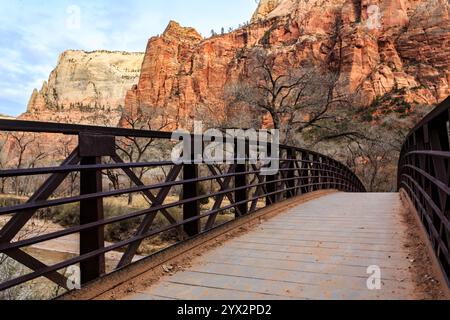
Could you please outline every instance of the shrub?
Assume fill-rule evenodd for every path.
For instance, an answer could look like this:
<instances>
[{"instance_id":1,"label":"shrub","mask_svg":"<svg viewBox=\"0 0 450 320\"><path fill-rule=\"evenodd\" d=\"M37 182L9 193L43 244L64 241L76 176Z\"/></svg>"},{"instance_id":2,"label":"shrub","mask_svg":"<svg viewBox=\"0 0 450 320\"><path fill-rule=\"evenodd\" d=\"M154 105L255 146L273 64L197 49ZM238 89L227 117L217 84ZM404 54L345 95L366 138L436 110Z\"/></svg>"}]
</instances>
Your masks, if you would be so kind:
<instances>
[{"instance_id":1,"label":"shrub","mask_svg":"<svg viewBox=\"0 0 450 320\"><path fill-rule=\"evenodd\" d=\"M201 182L198 186L198 196L205 196L209 194L205 187ZM201 206L209 204L209 198L203 198L203 199L199 201L199 202Z\"/></svg>"},{"instance_id":2,"label":"shrub","mask_svg":"<svg viewBox=\"0 0 450 320\"><path fill-rule=\"evenodd\" d=\"M0 197L0 207L6 207L19 205L24 203L25 201L25 199L18 197L13 196L9 197L6 196L2 197L4 196Z\"/></svg>"},{"instance_id":3,"label":"shrub","mask_svg":"<svg viewBox=\"0 0 450 320\"><path fill-rule=\"evenodd\" d=\"M26 283L0 292L0 300L33 300L42 298L38 295L37 291L33 290L31 284ZM0 284L15 278L19 275L27 274L26 268L14 260L6 257L2 254L0 254Z\"/></svg>"}]
</instances>

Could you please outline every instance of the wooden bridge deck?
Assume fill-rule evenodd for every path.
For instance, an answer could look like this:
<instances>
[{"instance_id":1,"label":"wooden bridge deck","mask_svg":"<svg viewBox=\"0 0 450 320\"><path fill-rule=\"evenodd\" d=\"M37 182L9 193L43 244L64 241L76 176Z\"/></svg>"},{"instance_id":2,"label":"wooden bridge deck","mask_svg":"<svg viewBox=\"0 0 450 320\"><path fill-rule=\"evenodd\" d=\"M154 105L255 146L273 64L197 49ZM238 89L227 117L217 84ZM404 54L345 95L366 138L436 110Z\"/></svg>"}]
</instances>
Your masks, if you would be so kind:
<instances>
[{"instance_id":1,"label":"wooden bridge deck","mask_svg":"<svg viewBox=\"0 0 450 320\"><path fill-rule=\"evenodd\" d=\"M408 237L408 226L404 221L403 208L399 194L362 194L334 193L306 203L270 219L246 234L233 239L195 259L189 268L170 276L165 277L151 287L128 296L127 299L141 300L164 299L221 299L225 300L246 299L420 299L414 278L418 271L411 256L411 250ZM381 290L368 290L367 281L370 275L366 272L369 266L379 266L381 271L382 285Z\"/></svg>"}]
</instances>

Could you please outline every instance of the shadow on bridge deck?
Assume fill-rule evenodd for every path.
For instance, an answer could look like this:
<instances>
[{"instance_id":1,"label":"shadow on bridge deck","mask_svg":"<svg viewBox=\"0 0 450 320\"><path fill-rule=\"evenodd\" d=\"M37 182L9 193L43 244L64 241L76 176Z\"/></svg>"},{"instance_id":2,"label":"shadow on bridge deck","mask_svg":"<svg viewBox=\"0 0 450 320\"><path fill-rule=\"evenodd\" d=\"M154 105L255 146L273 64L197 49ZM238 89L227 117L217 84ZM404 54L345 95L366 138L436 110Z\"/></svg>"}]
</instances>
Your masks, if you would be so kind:
<instances>
[{"instance_id":1,"label":"shadow on bridge deck","mask_svg":"<svg viewBox=\"0 0 450 320\"><path fill-rule=\"evenodd\" d=\"M405 212L399 194L364 194L334 193L308 202L280 214L244 234L232 239L196 258L183 270L162 278L155 284L149 287L142 286L134 292L120 298L145 300L156 299L233 299L413 299L444 298L444 288L438 285L432 290L417 281L423 277L438 279L439 275L433 272L430 261L416 261L417 257L413 251L417 243L411 243L411 228L419 231L419 226L412 226L405 223ZM367 269L371 266L380 269L382 282L380 290L370 290L367 283L370 276Z\"/></svg>"}]
</instances>

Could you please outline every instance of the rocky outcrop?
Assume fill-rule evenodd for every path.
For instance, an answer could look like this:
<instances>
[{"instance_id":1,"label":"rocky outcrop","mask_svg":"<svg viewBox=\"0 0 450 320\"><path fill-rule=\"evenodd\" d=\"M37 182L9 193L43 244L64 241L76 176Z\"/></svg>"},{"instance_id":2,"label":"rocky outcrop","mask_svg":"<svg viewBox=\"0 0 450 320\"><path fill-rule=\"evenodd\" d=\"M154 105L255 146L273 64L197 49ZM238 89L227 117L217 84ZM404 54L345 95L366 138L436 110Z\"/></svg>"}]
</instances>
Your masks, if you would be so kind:
<instances>
[{"instance_id":1,"label":"rocky outcrop","mask_svg":"<svg viewBox=\"0 0 450 320\"><path fill-rule=\"evenodd\" d=\"M409 103L426 104L435 104L446 98L450 93L448 82L450 48L447 44L450 39L449 4L444 0L418 1L396 0L394 1L378 1L377 6L369 7L365 1L361 1L361 24L351 25L356 22L355 15L342 28L340 45L337 52L341 55L341 83L344 90L351 91L359 89L361 93L361 100L370 102L389 93L397 93ZM373 22L371 16L379 17L379 25Z\"/></svg>"},{"instance_id":2,"label":"rocky outcrop","mask_svg":"<svg viewBox=\"0 0 450 320\"><path fill-rule=\"evenodd\" d=\"M254 50L265 50L276 57L280 69L287 69L306 64L334 71L339 75L337 91L347 94L356 94L361 104L370 104L378 98L389 94L401 96L407 103L436 104L450 94L449 84L450 70L450 36L449 3L442 0L262 0L250 24L227 34L202 39L196 31L171 22L163 35L149 39L139 83L127 93L126 104L127 109L135 109L141 106L163 108L181 124L191 121L200 105L209 105L225 112L224 89L241 80L251 78L248 65ZM220 113L214 113L213 117L219 117Z\"/></svg>"},{"instance_id":3,"label":"rocky outcrop","mask_svg":"<svg viewBox=\"0 0 450 320\"><path fill-rule=\"evenodd\" d=\"M334 72L339 76L335 93L352 94L361 105L369 105L385 96L399 98L407 104L436 104L450 95L450 6L447 0L261 0L250 24L228 33L205 39L194 29L182 27L172 20L162 35L150 38L145 54L101 51L94 52L68 51L62 54L57 66L41 89L32 93L27 112L20 118L33 120L116 125L121 115L120 106L131 112L144 108L157 108L172 118L177 126L188 124L201 113L219 119L229 113L246 112L229 108L224 97L228 88L252 78L251 62L255 52L262 50L275 57L278 69L282 71L306 65L316 67L318 72L325 70Z\"/></svg>"},{"instance_id":4,"label":"rocky outcrop","mask_svg":"<svg viewBox=\"0 0 450 320\"><path fill-rule=\"evenodd\" d=\"M432 0L418 7L416 11L410 20L409 24L405 26L406 31L400 35L396 43L397 51L403 62L403 71L414 78L418 86L428 89L424 91L430 96L431 102L434 102L434 98L438 101L444 100L450 93L450 7L447 1L443 0Z\"/></svg>"},{"instance_id":5,"label":"rocky outcrop","mask_svg":"<svg viewBox=\"0 0 450 320\"><path fill-rule=\"evenodd\" d=\"M125 105L129 112L140 107L149 107L164 108L167 114L171 115L178 124L189 122L194 118L197 107L202 106L212 107L219 112L214 113L214 117L219 117L226 111L223 97L225 88L247 76L246 63L252 48L262 47L265 42L273 48L277 47L288 55L300 36L298 25L293 21L287 21L280 26L277 21L261 21L227 34L204 39L193 29L183 27L172 21L160 37L154 37L149 40L138 85L128 92Z\"/></svg>"},{"instance_id":6,"label":"rocky outcrop","mask_svg":"<svg viewBox=\"0 0 450 320\"><path fill-rule=\"evenodd\" d=\"M257 8L253 16L251 22L255 22L261 19L266 19L274 10L278 8L283 1L281 0L261 0L259 3Z\"/></svg>"},{"instance_id":7,"label":"rocky outcrop","mask_svg":"<svg viewBox=\"0 0 450 320\"><path fill-rule=\"evenodd\" d=\"M61 54L57 66L50 75L49 80L43 84L41 90L34 90L29 101L27 112L22 118L31 119L35 118L40 120L79 123L88 123L100 121L95 119L95 114L108 113L104 119L108 119L108 124L116 125L120 116L120 108L124 106L126 93L138 82L143 58L143 53L112 52L104 51L87 52L81 51L67 51Z\"/></svg>"}]
</instances>

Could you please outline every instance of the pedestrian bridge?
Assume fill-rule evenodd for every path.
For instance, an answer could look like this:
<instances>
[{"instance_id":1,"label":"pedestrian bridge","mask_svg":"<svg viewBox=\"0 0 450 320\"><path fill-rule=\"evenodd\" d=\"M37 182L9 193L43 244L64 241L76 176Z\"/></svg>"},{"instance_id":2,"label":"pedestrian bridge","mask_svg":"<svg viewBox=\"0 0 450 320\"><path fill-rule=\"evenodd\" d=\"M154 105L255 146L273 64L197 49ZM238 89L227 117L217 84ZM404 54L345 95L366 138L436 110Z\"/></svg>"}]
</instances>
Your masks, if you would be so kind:
<instances>
[{"instance_id":1,"label":"pedestrian bridge","mask_svg":"<svg viewBox=\"0 0 450 320\"><path fill-rule=\"evenodd\" d=\"M450 224L449 220L450 170L449 118L450 102L449 98L428 115L407 137L400 157L398 175L398 193L368 193L358 177L343 164L322 154L290 146L282 146L278 158L270 158L281 165L275 175L263 175L264 164L250 157L249 147L253 142L244 139L245 151L239 151L239 138L235 142L236 155L228 165L214 165L199 161L192 151L192 162L180 164L161 159L148 161L123 158L145 145L153 152L162 148L160 143L171 139L171 133L149 131L5 120L0 120L0 130L8 136L19 132L43 139L52 134L76 137L73 150L59 166L21 168L0 170L0 179L46 178L25 203L0 208L0 216L8 219L0 231L0 252L28 268L29 272L5 279L0 285L0 291L9 290L27 283L32 285L43 279L55 284L67 292L60 299L382 299L425 299L448 298ZM23 237L17 236L42 209L67 205L79 204L79 224ZM50 263L29 250L36 245L46 243L74 235L79 237L78 253ZM147 199L148 207L112 215L104 207L105 200L138 193ZM61 188L71 173L79 173L79 195L61 193ZM106 243L105 232L109 227L118 224L123 228L122 239ZM119 172L128 182L106 189L104 176L111 176L111 172ZM167 240L168 246L145 251L146 240ZM110 267L104 257L111 251L119 255L118 263ZM72 266L80 270L79 275L66 274ZM147 175L139 174L141 168L148 168Z\"/></svg>"}]
</instances>

